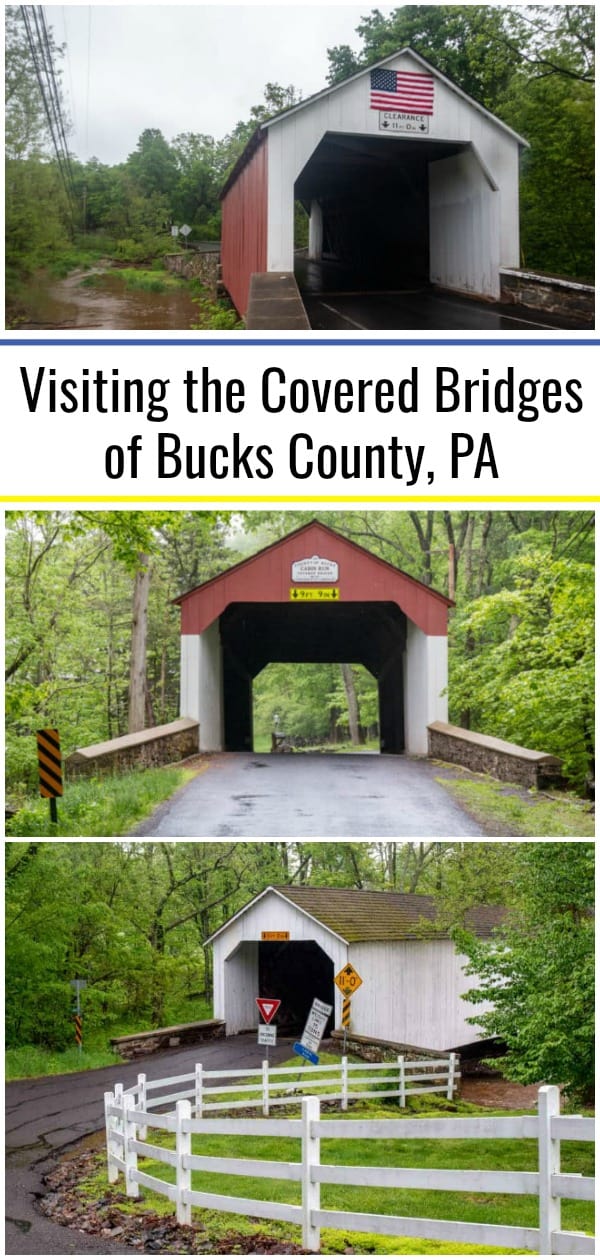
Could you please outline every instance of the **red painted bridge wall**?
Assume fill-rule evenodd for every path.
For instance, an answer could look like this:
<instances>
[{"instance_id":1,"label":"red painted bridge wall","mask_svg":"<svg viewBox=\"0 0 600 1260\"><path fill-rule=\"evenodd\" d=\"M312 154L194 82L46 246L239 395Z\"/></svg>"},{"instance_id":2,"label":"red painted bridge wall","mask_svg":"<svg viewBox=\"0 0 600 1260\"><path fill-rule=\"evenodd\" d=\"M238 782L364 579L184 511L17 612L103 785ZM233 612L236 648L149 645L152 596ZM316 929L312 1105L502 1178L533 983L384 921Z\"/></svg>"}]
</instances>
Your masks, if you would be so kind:
<instances>
[{"instance_id":1,"label":"red painted bridge wall","mask_svg":"<svg viewBox=\"0 0 600 1260\"><path fill-rule=\"evenodd\" d=\"M332 584L340 588L340 602L394 601L406 615L428 635L446 635L449 600L317 522L304 527L180 598L183 634L201 634L230 604L240 602L289 602L291 586L318 586L319 583L291 582L291 562L316 555L339 563L339 580Z\"/></svg>"},{"instance_id":2,"label":"red painted bridge wall","mask_svg":"<svg viewBox=\"0 0 600 1260\"><path fill-rule=\"evenodd\" d=\"M225 195L222 202L222 227L221 250L222 280L239 314L245 316L247 309L250 278L253 273L267 271L268 137L266 132L258 148Z\"/></svg>"}]
</instances>

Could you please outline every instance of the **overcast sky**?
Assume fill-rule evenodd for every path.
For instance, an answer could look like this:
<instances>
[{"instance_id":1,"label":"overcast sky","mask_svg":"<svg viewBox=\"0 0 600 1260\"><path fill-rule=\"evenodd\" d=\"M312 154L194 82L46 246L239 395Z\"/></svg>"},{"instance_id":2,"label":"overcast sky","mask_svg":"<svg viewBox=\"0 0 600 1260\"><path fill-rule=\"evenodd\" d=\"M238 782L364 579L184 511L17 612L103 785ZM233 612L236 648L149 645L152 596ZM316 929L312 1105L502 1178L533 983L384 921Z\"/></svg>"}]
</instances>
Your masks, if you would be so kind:
<instances>
[{"instance_id":1,"label":"overcast sky","mask_svg":"<svg viewBox=\"0 0 600 1260\"><path fill-rule=\"evenodd\" d=\"M396 6L376 6L375 2L359 6L307 4L247 5L80 5L46 6L46 15L57 42L68 45L63 64L63 82L73 128L70 149L84 162L93 155L109 165L126 159L144 128L159 128L167 140L186 130L222 137L241 119L247 119L250 107L262 101L265 83L292 84L306 96L327 86L327 48L345 42L358 50L361 44L354 31L362 15L377 7L386 15Z\"/></svg>"}]
</instances>

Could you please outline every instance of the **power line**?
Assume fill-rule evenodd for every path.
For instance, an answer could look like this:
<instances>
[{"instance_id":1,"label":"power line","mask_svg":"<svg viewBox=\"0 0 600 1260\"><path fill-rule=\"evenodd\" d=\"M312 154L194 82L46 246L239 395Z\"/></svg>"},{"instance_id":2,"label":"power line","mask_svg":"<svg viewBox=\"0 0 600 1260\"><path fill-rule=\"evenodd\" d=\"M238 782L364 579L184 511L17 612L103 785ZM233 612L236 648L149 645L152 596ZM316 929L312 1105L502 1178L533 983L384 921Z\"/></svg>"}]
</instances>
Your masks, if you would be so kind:
<instances>
[{"instance_id":1,"label":"power line","mask_svg":"<svg viewBox=\"0 0 600 1260\"><path fill-rule=\"evenodd\" d=\"M71 161L66 135L66 127L53 59L51 42L43 10L34 6L21 6L21 13L25 28L32 60L53 147L72 216L73 215L74 185Z\"/></svg>"}]
</instances>

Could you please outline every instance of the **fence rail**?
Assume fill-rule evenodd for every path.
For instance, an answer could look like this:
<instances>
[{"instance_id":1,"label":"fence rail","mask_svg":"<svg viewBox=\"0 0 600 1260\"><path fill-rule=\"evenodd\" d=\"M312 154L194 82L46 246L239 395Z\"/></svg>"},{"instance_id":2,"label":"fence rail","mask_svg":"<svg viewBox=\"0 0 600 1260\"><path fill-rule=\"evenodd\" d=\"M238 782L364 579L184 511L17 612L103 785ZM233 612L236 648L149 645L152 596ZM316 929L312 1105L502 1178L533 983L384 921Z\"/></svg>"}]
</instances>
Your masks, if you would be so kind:
<instances>
[{"instance_id":1,"label":"fence rail","mask_svg":"<svg viewBox=\"0 0 600 1260\"><path fill-rule=\"evenodd\" d=\"M349 1101L374 1097L395 1099L402 1108L408 1097L418 1094L439 1093L452 1100L460 1076L458 1055L452 1054L442 1059L410 1059L400 1055L394 1061L377 1063L350 1063L345 1055L340 1062L311 1066L272 1068L266 1059L258 1069L230 1069L206 1071L200 1062L193 1073L150 1081L140 1074L137 1084L129 1091L142 1108L150 1105L153 1109L188 1099L192 1101L196 1118L211 1112L259 1107L267 1117L272 1107L284 1106L307 1093L317 1097L325 1090L327 1100L340 1102L342 1110L347 1110Z\"/></svg>"},{"instance_id":2,"label":"fence rail","mask_svg":"<svg viewBox=\"0 0 600 1260\"><path fill-rule=\"evenodd\" d=\"M322 1227L529 1250L545 1254L595 1255L595 1239L587 1234L561 1229L561 1199L594 1200L594 1178L560 1172L560 1141L594 1141L594 1121L578 1116L560 1117L558 1088L549 1085L539 1090L537 1115L510 1117L443 1117L432 1119L320 1120L320 1099L310 1096L301 1099L301 1119L217 1118L193 1117L190 1097L177 1100L174 1114L164 1115L146 1109L145 1099L149 1086L143 1077L126 1092L120 1085L105 1095L105 1107L109 1182L115 1182L124 1173L126 1195L136 1198L142 1185L168 1197L174 1204L179 1224L191 1224L192 1206L288 1222L301 1226L303 1248L318 1252ZM375 1140L489 1138L537 1139L539 1168L536 1172L430 1169L322 1164L319 1141L338 1137ZM538 1196L538 1227L504 1225L321 1209L320 1190L322 1185L370 1186ZM280 1136L301 1139L300 1162L203 1156L192 1154L192 1139L193 1135ZM301 1183L301 1204L255 1200L192 1189L192 1172L269 1178ZM176 1170L173 1184L138 1169L138 1156L162 1161ZM149 1127L174 1134L174 1149L165 1149L144 1140ZM154 1082L154 1089L173 1083Z\"/></svg>"}]
</instances>

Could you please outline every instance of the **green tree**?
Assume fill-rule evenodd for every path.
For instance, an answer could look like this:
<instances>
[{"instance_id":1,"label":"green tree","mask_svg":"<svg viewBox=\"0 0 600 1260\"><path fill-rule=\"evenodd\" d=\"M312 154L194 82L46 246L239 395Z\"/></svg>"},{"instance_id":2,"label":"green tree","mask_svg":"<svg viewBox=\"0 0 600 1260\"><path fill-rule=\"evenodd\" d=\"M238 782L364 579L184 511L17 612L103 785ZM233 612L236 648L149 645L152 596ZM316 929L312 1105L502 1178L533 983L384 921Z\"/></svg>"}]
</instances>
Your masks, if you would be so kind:
<instances>
[{"instance_id":1,"label":"green tree","mask_svg":"<svg viewBox=\"0 0 600 1260\"><path fill-rule=\"evenodd\" d=\"M562 1085L574 1099L589 1100L594 1084L594 917L594 845L577 842L567 844L554 842L513 846L513 905L506 922L490 944L462 931L455 932L455 944L469 959L468 973L479 977L467 995L469 1001L492 1003L491 1009L472 1017L486 1036L499 1038L508 1048L501 1062L505 1075L524 1083L546 1082Z\"/></svg>"}]
</instances>

